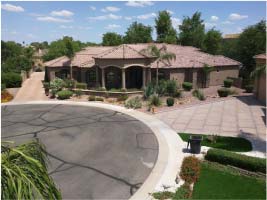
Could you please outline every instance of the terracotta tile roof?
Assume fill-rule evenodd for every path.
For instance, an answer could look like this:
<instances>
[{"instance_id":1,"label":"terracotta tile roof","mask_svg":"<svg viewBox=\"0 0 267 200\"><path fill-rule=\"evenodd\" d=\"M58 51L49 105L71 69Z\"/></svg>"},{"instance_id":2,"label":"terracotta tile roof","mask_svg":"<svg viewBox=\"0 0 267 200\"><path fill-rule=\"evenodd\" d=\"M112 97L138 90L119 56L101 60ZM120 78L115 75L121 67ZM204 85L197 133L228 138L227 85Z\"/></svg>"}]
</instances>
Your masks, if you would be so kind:
<instances>
[{"instance_id":1,"label":"terracotta tile roof","mask_svg":"<svg viewBox=\"0 0 267 200\"><path fill-rule=\"evenodd\" d=\"M253 58L258 59L266 59L266 53L262 53L264 54L259 54L254 56Z\"/></svg>"},{"instance_id":2,"label":"terracotta tile roof","mask_svg":"<svg viewBox=\"0 0 267 200\"><path fill-rule=\"evenodd\" d=\"M142 53L131 46L126 44L121 44L123 45L120 45L104 52L99 54L93 58L110 59L131 59L144 58L148 58L148 56L143 54Z\"/></svg>"},{"instance_id":3,"label":"terracotta tile roof","mask_svg":"<svg viewBox=\"0 0 267 200\"><path fill-rule=\"evenodd\" d=\"M165 63L160 63L159 66L161 68L196 68L203 67L204 64L207 64L211 66L222 66L241 65L241 63L226 57L219 55L213 55L205 53L194 47L166 44L153 44L160 48L164 45L166 45L168 51L173 53L176 55L176 59L167 64ZM134 59L143 58L145 59L152 56L145 55L140 52L144 49L148 48L149 45L152 45L152 43L142 44L126 44L114 47L88 47L81 51L77 52L72 62L73 66L84 67L89 67L93 66L95 62L93 58L104 59ZM63 56L47 62L46 61L45 66L54 67L67 66L70 64L70 60L65 56ZM156 67L156 61L150 64L153 69Z\"/></svg>"}]
</instances>

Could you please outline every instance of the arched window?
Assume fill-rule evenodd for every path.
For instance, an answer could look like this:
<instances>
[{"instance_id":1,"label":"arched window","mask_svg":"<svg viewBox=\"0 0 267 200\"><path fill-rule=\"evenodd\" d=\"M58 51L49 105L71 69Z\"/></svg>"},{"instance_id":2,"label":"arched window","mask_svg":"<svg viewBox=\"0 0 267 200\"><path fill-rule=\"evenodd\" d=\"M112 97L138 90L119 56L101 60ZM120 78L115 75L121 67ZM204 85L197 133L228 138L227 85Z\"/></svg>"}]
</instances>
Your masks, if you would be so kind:
<instances>
[{"instance_id":1,"label":"arched window","mask_svg":"<svg viewBox=\"0 0 267 200\"><path fill-rule=\"evenodd\" d=\"M91 69L87 71L87 81L90 85L90 83L95 83L96 81L96 71L93 69Z\"/></svg>"}]
</instances>

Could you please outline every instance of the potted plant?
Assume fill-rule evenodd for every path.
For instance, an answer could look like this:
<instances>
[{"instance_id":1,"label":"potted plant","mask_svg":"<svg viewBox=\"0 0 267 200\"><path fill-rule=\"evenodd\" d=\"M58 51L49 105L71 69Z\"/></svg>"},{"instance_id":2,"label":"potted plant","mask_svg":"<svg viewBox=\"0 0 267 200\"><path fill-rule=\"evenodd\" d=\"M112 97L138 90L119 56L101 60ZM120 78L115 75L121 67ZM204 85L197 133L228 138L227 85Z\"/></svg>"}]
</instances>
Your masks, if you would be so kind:
<instances>
[{"instance_id":1,"label":"potted plant","mask_svg":"<svg viewBox=\"0 0 267 200\"><path fill-rule=\"evenodd\" d=\"M49 95L50 83L48 82L44 82L43 85L45 91L45 95L48 96Z\"/></svg>"}]
</instances>

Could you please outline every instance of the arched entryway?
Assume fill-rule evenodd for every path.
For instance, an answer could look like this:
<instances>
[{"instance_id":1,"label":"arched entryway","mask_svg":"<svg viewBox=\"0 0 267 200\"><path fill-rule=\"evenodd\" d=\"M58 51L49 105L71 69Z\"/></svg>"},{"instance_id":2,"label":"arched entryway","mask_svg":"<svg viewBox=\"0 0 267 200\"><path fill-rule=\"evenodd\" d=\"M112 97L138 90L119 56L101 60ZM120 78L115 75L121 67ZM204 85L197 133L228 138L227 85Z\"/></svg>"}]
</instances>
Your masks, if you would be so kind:
<instances>
[{"instance_id":1,"label":"arched entryway","mask_svg":"<svg viewBox=\"0 0 267 200\"><path fill-rule=\"evenodd\" d=\"M122 80L121 82L122 78L122 73L120 68L112 66L105 68L105 83L106 87L108 90L114 88L118 89L122 87Z\"/></svg>"},{"instance_id":2,"label":"arched entryway","mask_svg":"<svg viewBox=\"0 0 267 200\"><path fill-rule=\"evenodd\" d=\"M128 89L135 88L139 89L142 88L143 84L143 68L139 66L132 66L126 69L126 88Z\"/></svg>"}]
</instances>

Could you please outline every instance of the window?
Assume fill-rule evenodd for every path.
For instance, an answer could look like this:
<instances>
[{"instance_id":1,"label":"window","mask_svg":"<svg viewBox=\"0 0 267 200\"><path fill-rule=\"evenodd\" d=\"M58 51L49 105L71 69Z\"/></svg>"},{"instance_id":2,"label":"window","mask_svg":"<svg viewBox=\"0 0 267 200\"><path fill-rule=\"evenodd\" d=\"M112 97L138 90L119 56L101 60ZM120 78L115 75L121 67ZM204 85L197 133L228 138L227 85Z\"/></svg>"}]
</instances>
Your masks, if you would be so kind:
<instances>
[{"instance_id":1,"label":"window","mask_svg":"<svg viewBox=\"0 0 267 200\"><path fill-rule=\"evenodd\" d=\"M87 77L88 83L96 82L96 71L94 70L89 70L87 73Z\"/></svg>"}]
</instances>

